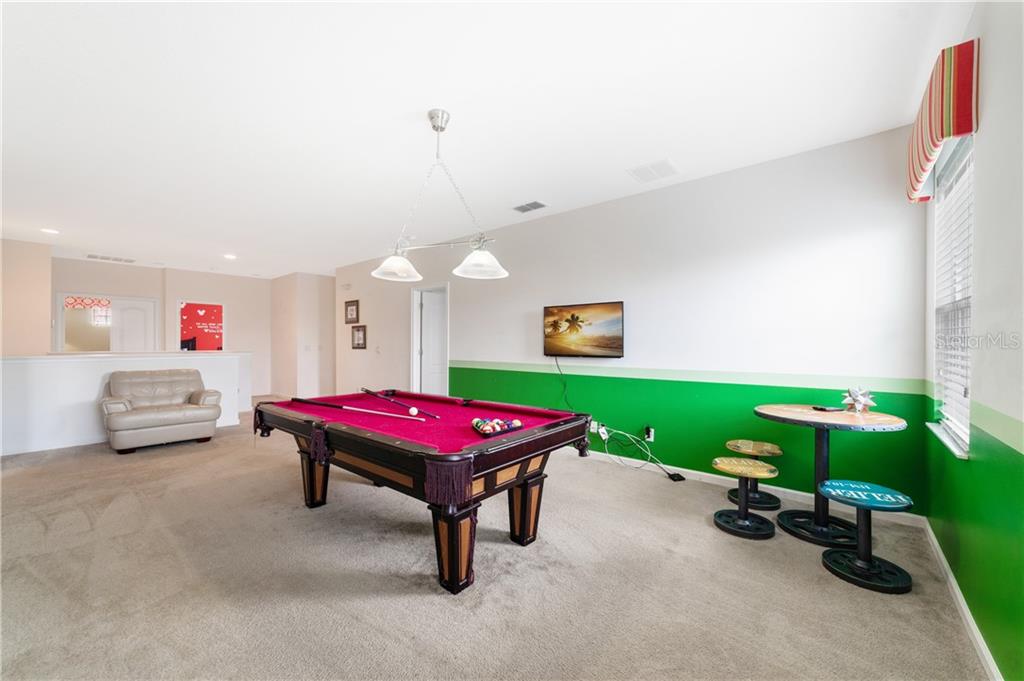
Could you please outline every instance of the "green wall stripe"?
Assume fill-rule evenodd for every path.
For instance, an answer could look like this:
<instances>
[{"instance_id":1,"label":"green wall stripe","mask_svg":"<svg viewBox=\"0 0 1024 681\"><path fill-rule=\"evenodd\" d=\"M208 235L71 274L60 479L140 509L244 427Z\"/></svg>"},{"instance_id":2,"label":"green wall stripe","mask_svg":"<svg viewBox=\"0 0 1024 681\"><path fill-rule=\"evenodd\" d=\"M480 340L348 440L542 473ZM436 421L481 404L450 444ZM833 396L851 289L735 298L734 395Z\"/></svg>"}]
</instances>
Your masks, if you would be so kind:
<instances>
[{"instance_id":1,"label":"green wall stripe","mask_svg":"<svg viewBox=\"0 0 1024 681\"><path fill-rule=\"evenodd\" d=\"M1024 495L1020 492L1024 477L1024 456L980 428L972 425L969 459L955 459L935 434L928 430L926 437L929 522L983 637L1004 679L1024 679L1024 561Z\"/></svg>"},{"instance_id":2,"label":"green wall stripe","mask_svg":"<svg viewBox=\"0 0 1024 681\"><path fill-rule=\"evenodd\" d=\"M915 499L913 512L927 516L988 647L1005 679L1024 679L1024 648L1020 644L1024 623L1024 540L1024 456L1004 440L1019 437L1019 421L973 404L970 459L956 459L925 425L935 414L935 402L924 389L910 390L911 382L884 383L874 379L861 383L874 390L879 410L906 418L908 429L897 433L832 433L831 474L838 478L862 479L898 489ZM734 379L752 374L716 374L712 372L670 372L572 365L563 368L571 406L621 430L641 434L646 424L655 426L657 438L651 449L666 464L712 473L710 459L725 453L724 441L739 437L773 441L786 453L773 461L781 473L772 483L791 490L813 490L813 440L811 429L764 421L753 414L754 405L772 402L838 404L837 390L856 382L834 377L819 379L827 387L785 385L793 376L772 375L765 385L732 380L706 381L677 379L673 376L723 376ZM562 380L549 365L469 362L450 363L450 394L486 399L565 408ZM997 433L980 427L977 421L995 421ZM612 449L612 453L636 457L636 452ZM903 389L887 391L879 387L886 384Z\"/></svg>"},{"instance_id":3,"label":"green wall stripe","mask_svg":"<svg viewBox=\"0 0 1024 681\"><path fill-rule=\"evenodd\" d=\"M1021 421L976 401L971 401L971 427L979 428L1020 454L1024 452L1024 425ZM974 450L973 440L969 449Z\"/></svg>"},{"instance_id":4,"label":"green wall stripe","mask_svg":"<svg viewBox=\"0 0 1024 681\"><path fill-rule=\"evenodd\" d=\"M716 383L831 389L843 391L851 387L865 387L874 391L925 395L926 383L925 379L838 376L791 374L730 372L662 369L608 365L562 364L563 373L574 375ZM540 373L558 373L553 363L517 363L482 361L450 360L450 368L495 370Z\"/></svg>"},{"instance_id":5,"label":"green wall stripe","mask_svg":"<svg viewBox=\"0 0 1024 681\"><path fill-rule=\"evenodd\" d=\"M562 369L565 374L572 375L679 381L826 389L843 391L850 387L865 387L877 392L884 392L922 395L934 399L934 383L927 379L833 376L793 374L755 373L657 369L603 365L563 364ZM978 426L1018 452L1024 454L1024 422L974 400L972 404L972 424ZM493 370L551 374L558 373L553 363L517 363L484 361L450 360L450 368ZM927 420L934 420L936 413L933 409L927 416Z\"/></svg>"},{"instance_id":6,"label":"green wall stripe","mask_svg":"<svg viewBox=\"0 0 1024 681\"><path fill-rule=\"evenodd\" d=\"M666 464L712 473L711 459L728 453L723 444L729 439L746 438L778 443L787 454L774 462L781 473L771 484L804 492L813 492L813 430L771 422L754 416L753 407L766 403L801 403L839 405L842 395L834 389L732 383L568 374L565 378L572 409L592 414L595 419L639 436L648 423L657 430L653 453ZM923 395L875 391L879 410L906 418L909 429L895 433L861 433L837 432L832 435L832 474L841 478L860 478L900 490L915 500L914 512L923 515L928 511L924 478L920 473L924 455L922 445L928 405ZM547 372L498 370L454 366L450 367L450 394L468 397L566 409L560 375ZM637 458L637 451L625 449L612 452ZM603 443L591 436L595 449Z\"/></svg>"}]
</instances>

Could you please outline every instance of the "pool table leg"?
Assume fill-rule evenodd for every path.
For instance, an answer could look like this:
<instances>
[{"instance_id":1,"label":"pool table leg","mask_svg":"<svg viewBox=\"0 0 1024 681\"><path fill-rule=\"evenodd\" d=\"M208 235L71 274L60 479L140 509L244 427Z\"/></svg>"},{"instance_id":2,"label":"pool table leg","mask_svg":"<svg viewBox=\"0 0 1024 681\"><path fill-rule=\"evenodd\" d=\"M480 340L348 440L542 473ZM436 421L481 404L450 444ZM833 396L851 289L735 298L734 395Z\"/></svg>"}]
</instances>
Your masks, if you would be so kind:
<instances>
[{"instance_id":1,"label":"pool table leg","mask_svg":"<svg viewBox=\"0 0 1024 681\"><path fill-rule=\"evenodd\" d=\"M300 451L300 464L305 503L308 508L315 508L325 504L330 470L330 464L319 464L306 452Z\"/></svg>"},{"instance_id":2,"label":"pool table leg","mask_svg":"<svg viewBox=\"0 0 1024 681\"><path fill-rule=\"evenodd\" d=\"M509 515L510 519L510 538L518 544L525 546L533 542L537 536L544 479L548 476L544 474L530 478L508 490Z\"/></svg>"},{"instance_id":3,"label":"pool table leg","mask_svg":"<svg viewBox=\"0 0 1024 681\"><path fill-rule=\"evenodd\" d=\"M451 593L456 594L472 584L474 580L473 560L477 519L477 510L481 504L477 503L460 508L429 505L432 515L440 585Z\"/></svg>"}]
</instances>

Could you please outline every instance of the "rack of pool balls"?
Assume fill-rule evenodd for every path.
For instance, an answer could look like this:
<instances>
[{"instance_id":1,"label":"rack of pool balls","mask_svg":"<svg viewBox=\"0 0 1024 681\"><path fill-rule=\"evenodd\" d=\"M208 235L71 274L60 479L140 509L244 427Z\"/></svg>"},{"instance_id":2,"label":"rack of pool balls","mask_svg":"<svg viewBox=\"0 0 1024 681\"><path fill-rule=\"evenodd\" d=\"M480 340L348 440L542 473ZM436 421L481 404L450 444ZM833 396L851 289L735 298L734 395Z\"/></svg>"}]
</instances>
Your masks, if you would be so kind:
<instances>
[{"instance_id":1,"label":"rack of pool balls","mask_svg":"<svg viewBox=\"0 0 1024 681\"><path fill-rule=\"evenodd\" d=\"M521 421L517 419L507 420L496 418L487 419L479 418L473 418L472 425L477 432L485 437L490 437L499 434L520 429L524 426Z\"/></svg>"}]
</instances>

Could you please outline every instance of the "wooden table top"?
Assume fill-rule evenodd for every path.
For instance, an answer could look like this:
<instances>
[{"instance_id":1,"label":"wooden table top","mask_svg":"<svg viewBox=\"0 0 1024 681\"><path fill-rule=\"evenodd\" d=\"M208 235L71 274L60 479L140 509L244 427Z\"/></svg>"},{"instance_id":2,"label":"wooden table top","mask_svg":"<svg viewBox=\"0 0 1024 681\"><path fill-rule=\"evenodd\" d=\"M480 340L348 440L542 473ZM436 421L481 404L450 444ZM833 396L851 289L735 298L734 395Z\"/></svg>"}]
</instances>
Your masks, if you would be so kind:
<instances>
[{"instance_id":1,"label":"wooden table top","mask_svg":"<svg viewBox=\"0 0 1024 681\"><path fill-rule=\"evenodd\" d=\"M788 404L770 404L757 406L754 411L757 416L774 421L823 429L834 430L880 432L904 430L907 426L906 421L899 417L879 412L834 411L834 412L813 410L812 405Z\"/></svg>"}]
</instances>

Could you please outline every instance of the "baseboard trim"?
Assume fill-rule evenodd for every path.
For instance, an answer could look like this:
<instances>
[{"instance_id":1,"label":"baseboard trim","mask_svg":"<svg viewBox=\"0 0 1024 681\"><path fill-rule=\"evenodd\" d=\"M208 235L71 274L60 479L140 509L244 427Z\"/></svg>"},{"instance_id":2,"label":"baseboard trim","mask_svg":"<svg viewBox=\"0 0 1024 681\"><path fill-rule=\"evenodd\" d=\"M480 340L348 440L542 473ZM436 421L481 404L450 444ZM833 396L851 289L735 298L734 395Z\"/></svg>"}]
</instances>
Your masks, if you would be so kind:
<instances>
[{"instance_id":1,"label":"baseboard trim","mask_svg":"<svg viewBox=\"0 0 1024 681\"><path fill-rule=\"evenodd\" d=\"M953 572L933 530L929 522L925 527L926 536L945 576L951 594L972 642L988 676L993 681L1002 681L1003 678L963 595Z\"/></svg>"},{"instance_id":2,"label":"baseboard trim","mask_svg":"<svg viewBox=\"0 0 1024 681\"><path fill-rule=\"evenodd\" d=\"M683 474L688 479L696 480L730 488L737 486L736 478L702 471L666 465L666 469ZM872 516L873 523L889 523L921 527L928 526L927 517L908 513L877 513ZM760 482L758 487L774 494L782 499L813 506L814 502L813 494L767 484ZM637 459L608 454L592 449L591 454L603 458L614 459L628 466L635 467L638 463ZM830 508L830 514L854 520L857 512L849 507L833 504ZM657 470L654 466L650 465L649 470Z\"/></svg>"},{"instance_id":3,"label":"baseboard trim","mask_svg":"<svg viewBox=\"0 0 1024 681\"><path fill-rule=\"evenodd\" d=\"M927 517L906 513L875 513L872 518L873 522L891 523L919 527L923 529L933 552L939 564L964 625L989 679L993 681L1004 681L1002 676L973 616ZM667 465L665 469L681 473L689 479L729 488L736 486L736 478L700 471ZM761 483L759 487L784 499L813 506L813 494ZM591 450L591 455L596 455L598 459L613 459L631 467L638 466L638 460ZM854 511L842 506L831 505L830 514L845 516L852 520L857 516ZM646 470L660 473L655 467L649 466Z\"/></svg>"}]
</instances>

